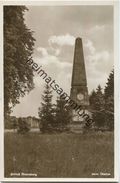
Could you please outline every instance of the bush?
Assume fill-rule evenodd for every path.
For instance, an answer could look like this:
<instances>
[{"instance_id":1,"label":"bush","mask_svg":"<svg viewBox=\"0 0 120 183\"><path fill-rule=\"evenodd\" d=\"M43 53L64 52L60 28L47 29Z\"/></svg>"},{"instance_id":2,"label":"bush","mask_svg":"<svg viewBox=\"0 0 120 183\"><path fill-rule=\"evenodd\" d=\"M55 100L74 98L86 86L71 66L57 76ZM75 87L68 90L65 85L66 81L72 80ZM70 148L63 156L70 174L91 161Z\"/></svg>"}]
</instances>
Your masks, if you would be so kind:
<instances>
[{"instance_id":1,"label":"bush","mask_svg":"<svg viewBox=\"0 0 120 183\"><path fill-rule=\"evenodd\" d=\"M18 120L18 127L17 132L21 134L24 134L30 131L30 127L28 123L24 120L20 118Z\"/></svg>"},{"instance_id":2,"label":"bush","mask_svg":"<svg viewBox=\"0 0 120 183\"><path fill-rule=\"evenodd\" d=\"M105 127L105 123L106 125L105 120L105 112L95 112L93 116L93 118L95 122L95 126L99 128L104 127Z\"/></svg>"}]
</instances>

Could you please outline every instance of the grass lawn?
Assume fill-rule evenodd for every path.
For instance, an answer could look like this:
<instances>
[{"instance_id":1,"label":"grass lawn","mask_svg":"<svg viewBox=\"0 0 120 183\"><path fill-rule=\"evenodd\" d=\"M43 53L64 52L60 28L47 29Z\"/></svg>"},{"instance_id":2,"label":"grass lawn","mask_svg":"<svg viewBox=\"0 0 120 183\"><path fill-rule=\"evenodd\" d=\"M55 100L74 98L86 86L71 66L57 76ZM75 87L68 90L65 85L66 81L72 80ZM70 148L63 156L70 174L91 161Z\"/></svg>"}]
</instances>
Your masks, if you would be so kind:
<instances>
[{"instance_id":1,"label":"grass lawn","mask_svg":"<svg viewBox=\"0 0 120 183\"><path fill-rule=\"evenodd\" d=\"M32 173L37 174L37 177L60 177L66 178L70 177L77 178L95 178L104 177L108 178L113 177L114 167L114 137L112 132L102 132L104 133L80 134L45 134L45 135L37 133L30 133L25 135L21 135L16 133L5 133L5 177L11 177L11 173ZM109 175L100 175L100 171L102 173L109 173ZM96 175L92 175L92 173L99 173ZM15 177L20 177L16 176L12 176Z\"/></svg>"}]
</instances>

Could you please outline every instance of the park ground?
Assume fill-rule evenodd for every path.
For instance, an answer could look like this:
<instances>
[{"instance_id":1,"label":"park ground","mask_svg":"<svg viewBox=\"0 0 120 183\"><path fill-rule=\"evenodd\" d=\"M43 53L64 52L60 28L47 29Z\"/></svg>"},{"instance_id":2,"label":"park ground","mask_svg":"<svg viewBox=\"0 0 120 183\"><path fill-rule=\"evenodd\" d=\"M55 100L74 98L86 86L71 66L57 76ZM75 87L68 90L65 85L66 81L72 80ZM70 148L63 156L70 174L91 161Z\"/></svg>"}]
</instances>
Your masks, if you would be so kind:
<instances>
[{"instance_id":1,"label":"park ground","mask_svg":"<svg viewBox=\"0 0 120 183\"><path fill-rule=\"evenodd\" d=\"M23 135L20 134L7 132L5 135L5 147L4 151L5 155L4 159L5 161L5 177L11 177L12 173L30 173L35 174L39 177L48 178L46 177L67 178L99 178L99 177L103 178L107 178L114 177L114 137L112 132L100 132L102 133L97 132L84 134L67 134L63 133L59 134L50 134L30 133ZM20 178L21 174L12 176L15 177Z\"/></svg>"}]
</instances>

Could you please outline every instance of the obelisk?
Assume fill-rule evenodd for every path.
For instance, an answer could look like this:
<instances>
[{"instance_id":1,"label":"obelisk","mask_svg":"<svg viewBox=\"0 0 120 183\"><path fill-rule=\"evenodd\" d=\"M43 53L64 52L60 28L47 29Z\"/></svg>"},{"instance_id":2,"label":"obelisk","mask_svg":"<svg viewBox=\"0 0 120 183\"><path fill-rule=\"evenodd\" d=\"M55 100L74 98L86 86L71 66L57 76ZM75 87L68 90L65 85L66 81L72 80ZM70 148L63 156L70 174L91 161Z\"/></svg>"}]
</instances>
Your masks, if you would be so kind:
<instances>
[{"instance_id":1,"label":"obelisk","mask_svg":"<svg viewBox=\"0 0 120 183\"><path fill-rule=\"evenodd\" d=\"M71 99L75 101L76 103L84 108L87 108L89 104L88 94L87 83L86 74L84 58L83 51L82 40L81 38L77 38L75 41L75 48L74 55L73 68L72 75L71 90L71 94L70 92Z\"/></svg>"}]
</instances>

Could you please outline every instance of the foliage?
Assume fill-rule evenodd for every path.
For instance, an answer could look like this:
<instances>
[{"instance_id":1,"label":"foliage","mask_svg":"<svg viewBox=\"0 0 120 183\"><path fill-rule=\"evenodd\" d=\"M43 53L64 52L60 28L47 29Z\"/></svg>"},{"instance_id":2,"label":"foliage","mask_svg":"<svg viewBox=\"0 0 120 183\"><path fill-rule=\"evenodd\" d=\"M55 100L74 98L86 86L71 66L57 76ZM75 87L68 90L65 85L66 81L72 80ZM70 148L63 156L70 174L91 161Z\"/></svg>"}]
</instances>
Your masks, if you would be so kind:
<instances>
[{"instance_id":1,"label":"foliage","mask_svg":"<svg viewBox=\"0 0 120 183\"><path fill-rule=\"evenodd\" d=\"M108 80L105 87L104 91L105 95L105 99L107 99L112 96L114 96L114 71L113 69L108 78Z\"/></svg>"},{"instance_id":2,"label":"foliage","mask_svg":"<svg viewBox=\"0 0 120 183\"><path fill-rule=\"evenodd\" d=\"M62 97L57 98L57 103L56 105L52 104L52 90L51 90L49 85L45 85L45 89L43 93L42 98L41 107L39 107L38 112L38 114L40 118L40 129L43 133L46 132L62 132L68 130L68 128L67 126L70 121L70 108L66 102L66 101L61 98Z\"/></svg>"},{"instance_id":3,"label":"foliage","mask_svg":"<svg viewBox=\"0 0 120 183\"><path fill-rule=\"evenodd\" d=\"M30 127L28 123L26 122L28 121L26 121L21 118L19 118L18 121L18 128L17 129L18 133L23 134L24 134L30 131Z\"/></svg>"},{"instance_id":4,"label":"foliage","mask_svg":"<svg viewBox=\"0 0 120 183\"><path fill-rule=\"evenodd\" d=\"M108 126L110 130L113 130L114 128L114 71L112 71L109 76L108 80L106 84L105 91L104 89L105 97L105 104L106 120L106 125Z\"/></svg>"},{"instance_id":5,"label":"foliage","mask_svg":"<svg viewBox=\"0 0 120 183\"><path fill-rule=\"evenodd\" d=\"M47 131L51 131L50 130L52 126L52 124L54 121L53 107L52 102L52 90L51 90L49 85L45 85L45 89L43 94L42 97L41 107L39 107L38 112L38 114L40 118L40 129L43 133Z\"/></svg>"},{"instance_id":6,"label":"foliage","mask_svg":"<svg viewBox=\"0 0 120 183\"><path fill-rule=\"evenodd\" d=\"M104 94L102 93L102 89L100 85L99 84L96 90L96 97L95 104L96 110L102 111L104 108Z\"/></svg>"},{"instance_id":7,"label":"foliage","mask_svg":"<svg viewBox=\"0 0 120 183\"><path fill-rule=\"evenodd\" d=\"M5 124L5 129L16 129L18 125L18 119L16 117L12 116L6 116L5 120L4 118Z\"/></svg>"},{"instance_id":8,"label":"foliage","mask_svg":"<svg viewBox=\"0 0 120 183\"><path fill-rule=\"evenodd\" d=\"M91 109L95 109L96 97L96 93L94 89L91 93L90 97L89 95L89 100L91 108Z\"/></svg>"},{"instance_id":9,"label":"foliage","mask_svg":"<svg viewBox=\"0 0 120 183\"><path fill-rule=\"evenodd\" d=\"M95 93L95 91L93 91L90 97L90 101L91 107L93 111L93 119L95 123L94 124L95 126L99 128L105 126L105 121L104 106L104 94L102 93L102 89L100 85L99 84L97 88Z\"/></svg>"},{"instance_id":10,"label":"foliage","mask_svg":"<svg viewBox=\"0 0 120 183\"><path fill-rule=\"evenodd\" d=\"M55 111L55 119L56 129L57 127L59 131L69 130L68 129L68 124L70 123L71 117L70 112L70 108L68 104L66 104L66 101L60 97L58 98L57 99L57 103Z\"/></svg>"},{"instance_id":11,"label":"foliage","mask_svg":"<svg viewBox=\"0 0 120 183\"><path fill-rule=\"evenodd\" d=\"M32 69L26 64L27 59L28 60L33 58L31 56L33 52L34 42L35 40L32 35L34 33L29 29L28 29L24 21L24 14L27 9L25 6L4 6L4 107L5 115L10 114L11 110L11 109L15 104L19 103L19 98L22 97L33 88L33 73Z\"/></svg>"},{"instance_id":12,"label":"foliage","mask_svg":"<svg viewBox=\"0 0 120 183\"><path fill-rule=\"evenodd\" d=\"M97 87L96 91L93 90L89 98L90 102L91 109L93 112L93 118L95 122L95 126L99 128L104 127L110 130L113 130L114 128L114 71L112 71L109 76L104 91L104 93L102 93L102 89L99 84L98 89Z\"/></svg>"}]
</instances>

